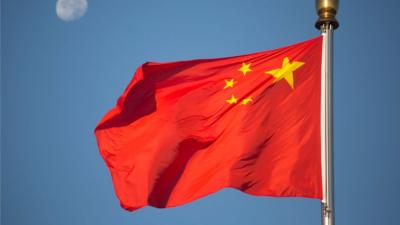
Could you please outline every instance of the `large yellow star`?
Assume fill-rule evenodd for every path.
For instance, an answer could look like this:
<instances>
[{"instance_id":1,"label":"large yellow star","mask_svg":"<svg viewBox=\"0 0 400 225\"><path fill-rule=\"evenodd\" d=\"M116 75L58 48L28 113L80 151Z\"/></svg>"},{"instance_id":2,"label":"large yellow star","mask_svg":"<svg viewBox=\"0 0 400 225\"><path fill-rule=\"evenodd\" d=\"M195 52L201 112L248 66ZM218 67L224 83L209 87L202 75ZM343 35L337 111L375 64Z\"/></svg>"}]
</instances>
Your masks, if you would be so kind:
<instances>
[{"instance_id":1,"label":"large yellow star","mask_svg":"<svg viewBox=\"0 0 400 225\"><path fill-rule=\"evenodd\" d=\"M268 71L264 72L267 74L271 75L276 79L272 82L276 82L284 78L292 89L294 88L294 83L293 72L299 68L303 65L304 65L304 62L297 61L293 61L291 64L288 57L285 57L283 60L281 68Z\"/></svg>"},{"instance_id":2,"label":"large yellow star","mask_svg":"<svg viewBox=\"0 0 400 225\"><path fill-rule=\"evenodd\" d=\"M230 87L233 88L233 86L236 82L235 79L231 78L233 79L227 80L225 80L225 84L224 89L226 89Z\"/></svg>"},{"instance_id":3,"label":"large yellow star","mask_svg":"<svg viewBox=\"0 0 400 225\"><path fill-rule=\"evenodd\" d=\"M242 63L242 65L240 69L237 71L239 71L243 73L243 75L246 75L247 72L251 72L252 70L250 69L251 63L245 64L247 63Z\"/></svg>"}]
</instances>

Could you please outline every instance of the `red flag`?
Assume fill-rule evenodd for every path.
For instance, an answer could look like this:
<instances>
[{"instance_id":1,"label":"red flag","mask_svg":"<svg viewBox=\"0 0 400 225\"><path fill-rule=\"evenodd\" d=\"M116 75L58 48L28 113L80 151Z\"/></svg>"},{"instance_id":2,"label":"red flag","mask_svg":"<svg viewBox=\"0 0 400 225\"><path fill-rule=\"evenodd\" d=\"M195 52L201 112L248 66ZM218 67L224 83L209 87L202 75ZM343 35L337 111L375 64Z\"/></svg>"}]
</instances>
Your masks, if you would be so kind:
<instances>
[{"instance_id":1,"label":"red flag","mask_svg":"<svg viewBox=\"0 0 400 225\"><path fill-rule=\"evenodd\" d=\"M235 188L249 194L261 196L322 198L320 113L321 99L321 66L322 38L318 37L308 41L278 49L234 57L165 63L146 63L139 67L130 83L118 101L116 107L107 113L96 128L95 132L100 152L110 170L116 193L123 207L128 210L133 210L149 205L156 207L171 207L187 203L227 187Z\"/></svg>"}]
</instances>

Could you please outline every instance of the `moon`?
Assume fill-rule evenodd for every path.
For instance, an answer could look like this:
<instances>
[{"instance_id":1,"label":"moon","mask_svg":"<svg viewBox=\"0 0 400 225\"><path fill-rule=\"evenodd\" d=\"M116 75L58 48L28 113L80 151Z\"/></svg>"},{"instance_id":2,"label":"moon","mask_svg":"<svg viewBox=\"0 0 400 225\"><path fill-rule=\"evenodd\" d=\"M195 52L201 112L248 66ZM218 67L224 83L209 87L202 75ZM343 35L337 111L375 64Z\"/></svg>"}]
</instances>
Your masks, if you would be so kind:
<instances>
[{"instance_id":1,"label":"moon","mask_svg":"<svg viewBox=\"0 0 400 225\"><path fill-rule=\"evenodd\" d=\"M87 10L88 4L87 0L57 0L56 7L56 13L59 18L64 21L68 22L80 19L86 12Z\"/></svg>"}]
</instances>

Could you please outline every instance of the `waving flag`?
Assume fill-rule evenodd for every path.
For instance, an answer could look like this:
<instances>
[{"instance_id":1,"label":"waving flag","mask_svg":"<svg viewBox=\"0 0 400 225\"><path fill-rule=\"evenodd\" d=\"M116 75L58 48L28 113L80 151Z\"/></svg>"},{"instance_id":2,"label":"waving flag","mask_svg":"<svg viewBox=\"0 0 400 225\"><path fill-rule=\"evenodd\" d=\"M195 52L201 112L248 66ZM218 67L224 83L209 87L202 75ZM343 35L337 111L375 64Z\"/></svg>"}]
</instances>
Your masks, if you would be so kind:
<instances>
[{"instance_id":1,"label":"waving flag","mask_svg":"<svg viewBox=\"0 0 400 225\"><path fill-rule=\"evenodd\" d=\"M193 201L227 187L234 188L252 195L262 196L322 198L321 159L321 66L322 38L318 37L308 41L278 49L240 56L226 58L195 60L167 63L146 63L139 67L130 83L118 101L116 107L108 112L95 129L99 149L111 173L116 193L123 207L128 210L134 210L148 205L156 207L173 207Z\"/></svg>"}]
</instances>

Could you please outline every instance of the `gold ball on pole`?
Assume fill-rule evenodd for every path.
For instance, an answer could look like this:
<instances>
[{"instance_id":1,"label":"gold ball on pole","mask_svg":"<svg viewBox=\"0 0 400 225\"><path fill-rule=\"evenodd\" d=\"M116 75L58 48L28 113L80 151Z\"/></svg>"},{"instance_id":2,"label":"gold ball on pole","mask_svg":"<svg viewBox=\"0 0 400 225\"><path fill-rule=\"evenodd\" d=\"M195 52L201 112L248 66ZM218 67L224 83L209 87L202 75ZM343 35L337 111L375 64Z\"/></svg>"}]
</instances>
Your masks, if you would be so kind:
<instances>
[{"instance_id":1,"label":"gold ball on pole","mask_svg":"<svg viewBox=\"0 0 400 225\"><path fill-rule=\"evenodd\" d=\"M320 30L322 25L332 25L333 29L339 28L339 24L335 17L337 13L339 5L339 0L316 0L316 10L319 17L316 23L315 22L315 27Z\"/></svg>"}]
</instances>

